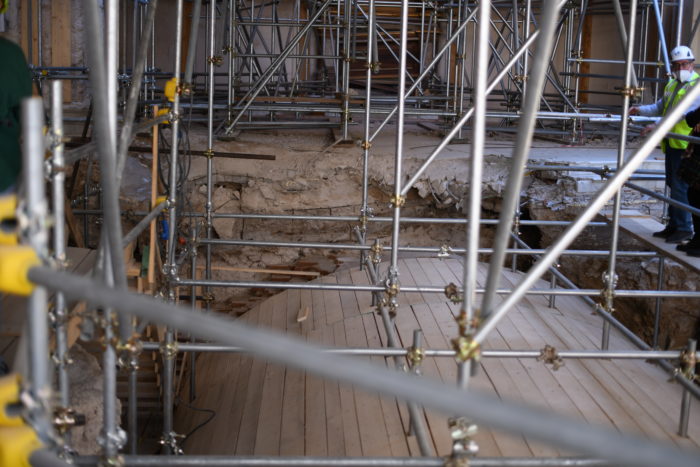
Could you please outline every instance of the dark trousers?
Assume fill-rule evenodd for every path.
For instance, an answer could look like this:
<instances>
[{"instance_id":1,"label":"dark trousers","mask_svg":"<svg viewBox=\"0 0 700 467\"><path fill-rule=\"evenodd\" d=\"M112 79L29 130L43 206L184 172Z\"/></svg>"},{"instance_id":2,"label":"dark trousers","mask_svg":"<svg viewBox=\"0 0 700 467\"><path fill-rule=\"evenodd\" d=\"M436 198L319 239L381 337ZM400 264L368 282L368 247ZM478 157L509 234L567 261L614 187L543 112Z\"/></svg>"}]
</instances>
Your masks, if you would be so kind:
<instances>
[{"instance_id":1,"label":"dark trousers","mask_svg":"<svg viewBox=\"0 0 700 467\"><path fill-rule=\"evenodd\" d=\"M677 174L681 159L685 152L685 149L678 149L667 147L665 153L665 169L666 183L669 187L670 191L670 198L684 204L689 204L688 197L688 184L679 178ZM692 231L691 217L689 212L680 208L669 205L668 210L669 219L668 226L675 230L690 232Z\"/></svg>"},{"instance_id":2,"label":"dark trousers","mask_svg":"<svg viewBox=\"0 0 700 467\"><path fill-rule=\"evenodd\" d=\"M691 186L688 190L688 200L690 205L696 209L700 209L700 189L696 189ZM693 214L692 218L695 234L691 242L696 247L700 248L700 216Z\"/></svg>"}]
</instances>

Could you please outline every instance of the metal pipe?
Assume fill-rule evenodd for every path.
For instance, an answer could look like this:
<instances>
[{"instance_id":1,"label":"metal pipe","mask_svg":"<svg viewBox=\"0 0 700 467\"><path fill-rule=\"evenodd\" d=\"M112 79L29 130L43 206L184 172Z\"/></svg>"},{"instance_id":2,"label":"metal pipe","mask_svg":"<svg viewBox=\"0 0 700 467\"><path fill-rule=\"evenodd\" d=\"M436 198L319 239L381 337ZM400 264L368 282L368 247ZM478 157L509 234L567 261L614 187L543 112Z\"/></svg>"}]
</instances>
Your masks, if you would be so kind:
<instances>
[{"instance_id":1,"label":"metal pipe","mask_svg":"<svg viewBox=\"0 0 700 467\"><path fill-rule=\"evenodd\" d=\"M691 400L690 397L690 393L684 389L682 396L678 435L684 437L688 438L688 427L689 421ZM692 382L695 380L695 368L697 360L696 352L697 342L695 339L689 339L688 344L687 351L690 357L687 363L688 367L685 374L683 376Z\"/></svg>"},{"instance_id":2,"label":"metal pipe","mask_svg":"<svg viewBox=\"0 0 700 467\"><path fill-rule=\"evenodd\" d=\"M48 210L45 192L43 168L45 146L42 132L44 123L42 98L34 97L21 100L21 128L23 143L22 151L23 171L23 184L25 188L25 202L24 213L28 220L26 229L21 235L22 242L31 246L42 261L48 259L48 237L47 224ZM47 290L43 287L38 287L30 294L27 304L27 319L26 330L28 338L29 392L35 404L29 410L36 432L42 441L49 442L54 434L51 422L52 403L51 396L51 382L49 364L49 338L47 308L48 297Z\"/></svg>"},{"instance_id":3,"label":"metal pipe","mask_svg":"<svg viewBox=\"0 0 700 467\"><path fill-rule=\"evenodd\" d=\"M617 282L616 275L616 255L618 247L619 236L620 211L622 200L622 191L617 191L614 197L611 229L612 229L608 267L605 278L604 305L609 314L614 311L614 293ZM632 60L634 52L636 21L637 0L629 0L629 36L627 41L624 88L629 89L634 86ZM616 167L620 167L624 162L625 150L627 143L627 125L622 124L620 128L620 135L617 154ZM610 325L606 320L603 324L601 343L601 348L605 350L609 347L609 337ZM630 93L623 93L622 112L621 119L625 122L629 114ZM620 9L618 21L622 21L619 0L615 0L616 7ZM625 28L623 23L620 28Z\"/></svg>"},{"instance_id":4,"label":"metal pipe","mask_svg":"<svg viewBox=\"0 0 700 467\"><path fill-rule=\"evenodd\" d=\"M660 323L662 309L661 308L661 297L657 297L655 300L655 310L654 327L652 343L652 348L658 348L658 343ZM658 266L657 290L661 290L663 286L665 273L665 257L660 255Z\"/></svg>"},{"instance_id":5,"label":"metal pipe","mask_svg":"<svg viewBox=\"0 0 700 467\"><path fill-rule=\"evenodd\" d=\"M187 54L187 59L185 67L184 82L188 85L192 85L192 76L194 65L194 61L196 54L196 49L198 38L198 33L201 14L201 6L202 0L194 0L193 5L191 24L190 31Z\"/></svg>"},{"instance_id":6,"label":"metal pipe","mask_svg":"<svg viewBox=\"0 0 700 467\"><path fill-rule=\"evenodd\" d=\"M582 350L566 350L557 352L558 357L570 359L602 359L607 360L611 359L630 360L662 360L677 359L683 355L683 351L623 350L617 351ZM320 352L341 355L360 356L405 357L411 350L400 347L362 348L333 348L319 348ZM248 353L241 347L237 346L202 343L179 343L176 352L209 353ZM486 358L536 358L541 356L541 350L494 350L483 350L479 356ZM423 353L427 357L443 358L448 357L454 357L457 353L452 349L423 349ZM161 347L160 341L147 341L142 343L144 351L159 351ZM700 353L696 352L696 356L700 358Z\"/></svg>"},{"instance_id":7,"label":"metal pipe","mask_svg":"<svg viewBox=\"0 0 700 467\"><path fill-rule=\"evenodd\" d=\"M145 217L140 220L138 224L131 229L124 237L122 242L122 246L125 247L130 243L136 239L150 224L152 220L159 216L164 209L168 206L167 202L161 202L150 211Z\"/></svg>"},{"instance_id":8,"label":"metal pipe","mask_svg":"<svg viewBox=\"0 0 700 467\"><path fill-rule=\"evenodd\" d=\"M323 13L333 0L326 0L319 8L308 22L295 36L287 46L260 77L258 83L243 96L239 102L247 101L243 106L230 124L226 127L224 132L229 134L253 102L256 97L271 78L287 57L293 51L297 44L306 34L313 24Z\"/></svg>"},{"instance_id":9,"label":"metal pipe","mask_svg":"<svg viewBox=\"0 0 700 467\"><path fill-rule=\"evenodd\" d=\"M365 245L367 232L367 221L371 214L368 204L369 155L369 151L371 146L370 142L371 96L372 92L371 90L373 67L375 62L373 62L375 53L374 47L375 43L374 36L376 32L375 23L375 9L374 0L370 0L369 6L368 31L366 66L366 89L365 106L364 129L364 140L362 145L363 153L362 203L360 214L359 241L360 245ZM361 252L360 268L364 267L365 252Z\"/></svg>"},{"instance_id":10,"label":"metal pipe","mask_svg":"<svg viewBox=\"0 0 700 467\"><path fill-rule=\"evenodd\" d=\"M482 307L482 318L487 319L492 312L494 293L502 274L503 265L514 219L512 214L519 208L522 183L533 135L535 123L533 116L539 107L545 83L545 75L549 66L549 60L553 44L557 15L561 4L557 5L556 2L549 2L543 14L540 29L541 33L537 45L537 55L535 56L531 72L531 85L524 98L523 109L524 117L520 120L518 133L512 157L508 184L503 199L499 222L494 241L494 253L491 258L486 285L486 293L483 298Z\"/></svg>"},{"instance_id":11,"label":"metal pipe","mask_svg":"<svg viewBox=\"0 0 700 467\"><path fill-rule=\"evenodd\" d=\"M52 168L52 209L54 218L53 237L53 257L60 269L66 263L66 246L64 200L64 184L65 178L63 154L64 153L63 104L62 83L58 81L51 81L51 114L53 143L51 164ZM67 371L67 314L65 298L60 292L55 295L55 321L58 385L60 396L60 405L65 408L70 406L70 383ZM70 432L66 432L64 438L65 442L70 442Z\"/></svg>"},{"instance_id":12,"label":"metal pipe","mask_svg":"<svg viewBox=\"0 0 700 467\"><path fill-rule=\"evenodd\" d=\"M388 275L388 281L389 287L398 286L398 248L400 224L400 212L403 202L401 187L403 174L402 170L403 144L405 96L407 65L407 55L408 0L402 0L401 9L399 68L398 74L399 80L397 92L398 98L394 168L394 185L391 248L391 257Z\"/></svg>"},{"instance_id":13,"label":"metal pipe","mask_svg":"<svg viewBox=\"0 0 700 467\"><path fill-rule=\"evenodd\" d=\"M176 199L178 194L177 187L178 175L177 170L178 166L179 146L180 108L180 94L176 91L172 105L172 113L173 115L171 124L172 128L169 190L169 212L167 248L167 255L165 269L166 275L171 277L176 274L175 253L176 247L175 236L177 229L177 218ZM183 0L177 0L175 39L174 76L179 84L181 64L181 42L183 26Z\"/></svg>"},{"instance_id":14,"label":"metal pipe","mask_svg":"<svg viewBox=\"0 0 700 467\"><path fill-rule=\"evenodd\" d=\"M117 155L116 168L116 183L117 187L121 186L121 181L129 147L135 134L133 129L143 76L147 58L151 32L155 20L155 16L158 0L152 0L148 2L148 8L145 27L139 46L138 54L132 73L131 85L124 115L123 120L124 121L120 137ZM136 16L136 10L134 10L134 16Z\"/></svg>"},{"instance_id":15,"label":"metal pipe","mask_svg":"<svg viewBox=\"0 0 700 467\"><path fill-rule=\"evenodd\" d=\"M461 33L465 31L468 24L474 18L480 8L477 6L470 14L460 25L446 41L438 52L431 61L424 69L405 94L405 98L408 99L413 92L419 87L425 77L429 76L432 69L439 63L446 51L449 50L454 41L458 39ZM393 107L389 113L379 125L372 136L368 141L373 141L378 135L386 124L391 120L398 110L398 105Z\"/></svg>"},{"instance_id":16,"label":"metal pipe","mask_svg":"<svg viewBox=\"0 0 700 467\"><path fill-rule=\"evenodd\" d=\"M561 253L578 235L585 227L587 222L595 216L603 206L619 189L630 175L641 165L665 134L684 113L696 97L700 95L700 87L692 89L677 106L670 111L630 159L621 168L613 177L609 179L592 200L588 206L549 248L547 253L532 267L513 293L501 303L488 321L484 323L476 335L475 340L480 343L499 321L523 295L526 290L532 286L557 259Z\"/></svg>"},{"instance_id":17,"label":"metal pipe","mask_svg":"<svg viewBox=\"0 0 700 467\"><path fill-rule=\"evenodd\" d=\"M684 13L684 0L677 0L676 8L677 16L676 30L675 45L676 47L681 45L682 29L683 25Z\"/></svg>"},{"instance_id":18,"label":"metal pipe","mask_svg":"<svg viewBox=\"0 0 700 467\"><path fill-rule=\"evenodd\" d=\"M628 30L633 43L634 41L635 30L630 27L626 29L620 0L613 0L613 7L620 37L622 47L626 54L625 66L626 70L625 75L625 82L627 83L628 79L627 77L628 69L632 70L628 73L631 73L630 83L625 85L637 88L638 86L637 78L634 71L631 67L630 49L634 47L628 44L628 37L627 30ZM630 8L630 26L634 26L635 22L634 16L636 16L636 5L635 3L634 13Z\"/></svg>"},{"instance_id":19,"label":"metal pipe","mask_svg":"<svg viewBox=\"0 0 700 467\"><path fill-rule=\"evenodd\" d=\"M108 69L115 73L114 79L110 79L104 55L104 51L101 47L102 42L98 5L92 1L85 1L86 26L88 55L90 66L90 80L94 105L94 121L98 154L100 158L100 181L103 193L105 232L103 247L111 254L111 273L116 289L126 289L126 277L122 247L122 228L121 224L118 191L114 177L116 154L116 88L112 91L108 86L111 82L116 86L116 65L112 63ZM110 45L117 41L118 3L114 0L110 0L107 5L108 11L107 22L112 24L107 27L108 34L107 41ZM128 318L120 316L120 331L125 333L122 337L126 340L131 336L126 334L130 328ZM118 57L111 52L109 56L114 62Z\"/></svg>"},{"instance_id":20,"label":"metal pipe","mask_svg":"<svg viewBox=\"0 0 700 467\"><path fill-rule=\"evenodd\" d=\"M658 3L658 0L652 0L656 20L657 24L658 34L659 40L661 44L660 48L664 63L667 77L669 77L672 75L671 70L670 63L668 55L668 49L666 44L665 33L663 25L660 11Z\"/></svg>"},{"instance_id":21,"label":"metal pipe","mask_svg":"<svg viewBox=\"0 0 700 467\"><path fill-rule=\"evenodd\" d=\"M228 467L248 466L253 467L376 467L443 467L446 459L438 457L363 457L359 458L347 457L279 457L257 456L182 456L167 458L160 456L125 456L125 466L130 467L190 467L195 466ZM516 457L494 458L478 457L470 460L469 465L475 467L615 467L614 463L601 460L572 457L546 458L520 458ZM83 467L95 466L98 462L98 458L84 456L76 458L76 465Z\"/></svg>"},{"instance_id":22,"label":"metal pipe","mask_svg":"<svg viewBox=\"0 0 700 467\"><path fill-rule=\"evenodd\" d=\"M433 150L409 181L404 186L404 194L408 192L432 162L452 140L474 112L473 106L460 118L456 124L444 138L440 144ZM528 47L532 44L540 31L536 31L524 42L519 50L513 55L509 61L503 68L486 89L486 94L489 94L508 71L517 61L520 56L527 51ZM487 116L491 116L490 113L487 112Z\"/></svg>"},{"instance_id":23,"label":"metal pipe","mask_svg":"<svg viewBox=\"0 0 700 467\"><path fill-rule=\"evenodd\" d=\"M177 265L175 259L177 222L176 201L178 194L178 189L177 185L178 177L177 169L178 165L179 145L180 95L176 91L172 107L172 112L174 116L171 123L172 127L169 198L169 229L168 234L166 275L172 279L177 275ZM165 332L164 349L162 353L163 365L163 426L162 441L165 454L178 454L177 439L173 430L173 412L174 396L173 389L174 367L175 362L170 350L173 346L174 338L172 328L168 327ZM179 84L182 47L181 43L183 24L183 0L177 0L175 38L174 77ZM174 289L171 281L168 291L168 298L174 301Z\"/></svg>"},{"instance_id":24,"label":"metal pipe","mask_svg":"<svg viewBox=\"0 0 700 467\"><path fill-rule=\"evenodd\" d=\"M528 438L551 443L569 450L601 457L617 463L654 467L661 465L672 467L696 467L699 453L695 451L681 450L677 447L624 434L612 429L593 427L587 423L547 411L505 401L473 391L465 392L453 386L386 369L386 367L335 355L323 354L310 344L263 329L246 325L227 317L206 313L193 314L190 309L174 306L145 296L122 292L95 283L89 279L66 273L57 273L46 267L34 267L29 270L28 277L34 283L64 292L68 298L85 300L90 306L119 307L120 312L133 313L144 320L160 323L173 328L187 329L192 335L202 339L210 339L223 344L240 345L258 357L334 380L417 403L444 413L454 413L469 417L477 422L511 433L527 433ZM688 94L692 100L698 87ZM668 125L661 124L662 132Z\"/></svg>"}]
</instances>

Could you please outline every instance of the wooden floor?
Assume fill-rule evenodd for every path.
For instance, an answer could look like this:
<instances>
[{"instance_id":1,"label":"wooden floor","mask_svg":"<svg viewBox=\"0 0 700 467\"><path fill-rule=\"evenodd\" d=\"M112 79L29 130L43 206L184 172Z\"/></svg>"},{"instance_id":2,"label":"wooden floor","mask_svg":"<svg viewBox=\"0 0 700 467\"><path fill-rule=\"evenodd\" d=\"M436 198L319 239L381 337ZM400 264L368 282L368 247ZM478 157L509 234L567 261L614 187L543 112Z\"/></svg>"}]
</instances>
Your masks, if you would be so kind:
<instances>
[{"instance_id":1,"label":"wooden floor","mask_svg":"<svg viewBox=\"0 0 700 467\"><path fill-rule=\"evenodd\" d=\"M26 300L24 297L2 294L0 292L0 354L12 368L16 355L18 346L25 322L26 312ZM86 274L92 267L96 258L96 250L76 248L67 248L66 255L66 269L76 274L81 275Z\"/></svg>"},{"instance_id":2,"label":"wooden floor","mask_svg":"<svg viewBox=\"0 0 700 467\"><path fill-rule=\"evenodd\" d=\"M407 435L407 408L392 400L242 355L202 354L197 358L197 397L190 406L180 403L176 415L176 432L186 434L208 418L208 414L192 408L215 410L215 417L192 434L183 446L186 454L289 455L326 456L397 456L420 455L414 437ZM557 371L534 359L483 359L472 387L496 394L501 398L522 401L598 425L610 427L682 446L697 447L700 443L700 407L693 403L688 440L676 435L680 405L681 390L657 367L639 360L569 360ZM242 317L248 323L278 329L312 342L339 347L380 347L387 342L380 318L373 313L368 293L289 290L272 297ZM599 349L601 322L581 300L574 297L556 297L556 308L549 308L546 296L529 296L507 315L487 341L485 349L542 349L546 343L560 350ZM457 335L456 308L441 294L402 294L395 324L403 346L411 346L413 329L422 328L426 348L450 349L449 340ZM400 260L400 284L439 285L462 282L462 266L457 260L417 258ZM476 439L480 446L480 456L555 456L572 454L531 441L525 436L505 435L481 426ZM451 445L445 417L428 411L424 415L437 454L448 455ZM424 375L450 383L456 381L457 367L452 358L424 359ZM353 268L318 280L325 282L367 284L365 273ZM632 349L614 330L611 336L610 349ZM522 275L506 272L500 285L507 288L520 281ZM480 264L480 284L485 280L486 267ZM299 324L296 317L308 311L308 318ZM384 364L383 358L371 357L378 364Z\"/></svg>"}]
</instances>

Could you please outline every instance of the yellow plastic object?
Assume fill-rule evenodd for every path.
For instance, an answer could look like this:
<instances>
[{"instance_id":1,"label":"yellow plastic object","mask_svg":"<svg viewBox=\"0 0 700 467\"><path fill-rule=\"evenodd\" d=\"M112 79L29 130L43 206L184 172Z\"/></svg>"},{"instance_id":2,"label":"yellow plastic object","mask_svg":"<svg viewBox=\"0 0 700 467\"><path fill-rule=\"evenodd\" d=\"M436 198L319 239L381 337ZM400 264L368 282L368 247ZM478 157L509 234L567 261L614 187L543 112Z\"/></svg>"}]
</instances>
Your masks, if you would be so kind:
<instances>
[{"instance_id":1,"label":"yellow plastic object","mask_svg":"<svg viewBox=\"0 0 700 467\"><path fill-rule=\"evenodd\" d=\"M4 466L23 467L31 467L30 460L31 453L36 450L42 447L42 445L33 429L28 426L21 426L19 427L0 427L0 465Z\"/></svg>"},{"instance_id":2,"label":"yellow plastic object","mask_svg":"<svg viewBox=\"0 0 700 467\"><path fill-rule=\"evenodd\" d=\"M167 196L160 196L156 198L155 203L152 207L153 208L154 208L162 203L163 203L167 201Z\"/></svg>"},{"instance_id":3,"label":"yellow plastic object","mask_svg":"<svg viewBox=\"0 0 700 467\"><path fill-rule=\"evenodd\" d=\"M16 246L0 246L0 292L3 292L18 295L30 295L35 285L28 280L28 272L31 267L39 265L40 261L36 253L30 246L18 245Z\"/></svg>"},{"instance_id":4,"label":"yellow plastic object","mask_svg":"<svg viewBox=\"0 0 700 467\"><path fill-rule=\"evenodd\" d=\"M167 81L165 85L164 92L165 96L169 102L174 102L175 96L177 92L178 82L178 78L174 77Z\"/></svg>"},{"instance_id":5,"label":"yellow plastic object","mask_svg":"<svg viewBox=\"0 0 700 467\"><path fill-rule=\"evenodd\" d=\"M17 231L14 225L16 221L16 217L15 213L17 204L17 199L16 195L0 196L0 223L2 224L0 227L0 245L16 245L18 241L17 238Z\"/></svg>"},{"instance_id":6,"label":"yellow plastic object","mask_svg":"<svg viewBox=\"0 0 700 467\"><path fill-rule=\"evenodd\" d=\"M158 111L156 115L156 117L159 117L163 115L167 115L170 113L170 109L166 107L159 110ZM165 120L164 122L163 120L163 124L170 124L170 122L169 120Z\"/></svg>"},{"instance_id":7,"label":"yellow plastic object","mask_svg":"<svg viewBox=\"0 0 700 467\"><path fill-rule=\"evenodd\" d=\"M25 423L19 414L12 416L7 414L6 409L10 404L16 404L20 402L20 378L16 373L0 378L0 466L7 466L30 467L29 459L33 451L43 446L33 429Z\"/></svg>"},{"instance_id":8,"label":"yellow plastic object","mask_svg":"<svg viewBox=\"0 0 700 467\"><path fill-rule=\"evenodd\" d=\"M8 427L21 426L24 424L22 419L17 415L12 416L7 413L6 409L9 404L13 404L19 402L20 386L20 378L19 374L11 374L0 378L0 427Z\"/></svg>"}]
</instances>

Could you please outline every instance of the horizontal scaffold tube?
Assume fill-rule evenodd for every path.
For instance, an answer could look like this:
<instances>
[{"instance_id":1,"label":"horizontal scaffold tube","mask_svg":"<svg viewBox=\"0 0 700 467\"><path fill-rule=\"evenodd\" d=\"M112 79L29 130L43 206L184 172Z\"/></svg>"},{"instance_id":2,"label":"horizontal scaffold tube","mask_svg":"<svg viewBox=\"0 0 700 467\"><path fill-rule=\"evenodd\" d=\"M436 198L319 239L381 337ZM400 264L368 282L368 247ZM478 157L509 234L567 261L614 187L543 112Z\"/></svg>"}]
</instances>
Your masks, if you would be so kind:
<instances>
[{"instance_id":1,"label":"horizontal scaffold tube","mask_svg":"<svg viewBox=\"0 0 700 467\"><path fill-rule=\"evenodd\" d=\"M678 359L683 351L612 351L592 350L566 351L557 352L558 357L572 359L643 359L647 360L666 359ZM400 357L408 354L409 349L381 347L383 348L320 348L322 352L341 355L365 356ZM178 343L176 351L187 352L246 353L241 347L201 343ZM540 350L482 350L480 354L481 358L536 358L542 355ZM424 355L430 357L455 357L456 351L449 349L423 349ZM143 350L161 350L161 344L155 341L142 342ZM700 360L700 351L696 355Z\"/></svg>"},{"instance_id":2,"label":"horizontal scaffold tube","mask_svg":"<svg viewBox=\"0 0 700 467\"><path fill-rule=\"evenodd\" d=\"M124 465L138 467L189 467L198 466L221 467L236 467L240 466L257 467L438 467L444 467L446 459L437 457L376 457L348 458L334 457L295 457L231 456L124 456ZM474 467L612 467L616 465L602 460L578 458L519 458L469 458L469 466ZM100 459L96 457L80 457L75 460L78 466L85 467L98 465Z\"/></svg>"},{"instance_id":3,"label":"horizontal scaffold tube","mask_svg":"<svg viewBox=\"0 0 700 467\"><path fill-rule=\"evenodd\" d=\"M32 282L64 293L69 299L86 301L88 305L115 309L120 313L133 314L144 320L183 330L195 338L210 340L223 344L240 346L260 358L385 395L416 403L445 414L466 416L478 423L511 433L526 434L528 438L552 444L576 452L606 459L619 464L655 467L697 467L700 451L683 449L661 442L621 433L616 430L596 426L548 411L501 400L494 396L474 391L465 392L451 385L390 369L385 366L337 355L325 354L314 345L268 330L249 326L232 318L170 305L150 297L117 290L104 286L91 279L42 267L34 267L29 270L28 277Z\"/></svg>"},{"instance_id":4,"label":"horizontal scaffold tube","mask_svg":"<svg viewBox=\"0 0 700 467\"><path fill-rule=\"evenodd\" d=\"M283 283L279 282L255 281L233 281L211 280L177 279L173 282L179 286L199 286L220 287L286 289L354 291L365 292L383 292L387 289L382 286L347 284L317 283L309 282L302 283L294 282ZM700 298L700 291L680 291L616 290L614 294L618 297L635 297L652 298L656 297L677 298ZM530 289L525 295L586 296L600 296L601 289L570 289L550 288L548 289ZM401 286L400 291L406 293L444 293L446 288L439 286ZM513 289L497 289L496 293L501 295L511 293ZM484 294L484 288L479 288L474 291L478 294Z\"/></svg>"}]
</instances>

